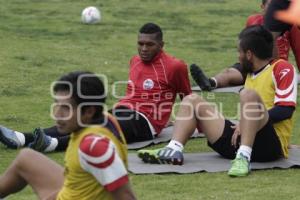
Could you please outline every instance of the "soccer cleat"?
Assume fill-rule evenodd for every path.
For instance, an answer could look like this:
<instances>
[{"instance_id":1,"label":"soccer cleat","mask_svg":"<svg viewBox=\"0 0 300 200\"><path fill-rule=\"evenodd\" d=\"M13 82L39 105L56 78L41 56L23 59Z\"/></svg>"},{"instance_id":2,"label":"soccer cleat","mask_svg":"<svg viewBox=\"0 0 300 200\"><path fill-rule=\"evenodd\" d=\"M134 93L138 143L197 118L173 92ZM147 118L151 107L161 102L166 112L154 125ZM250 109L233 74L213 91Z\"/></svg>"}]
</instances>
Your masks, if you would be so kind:
<instances>
[{"instance_id":1,"label":"soccer cleat","mask_svg":"<svg viewBox=\"0 0 300 200\"><path fill-rule=\"evenodd\" d=\"M138 153L138 157L142 159L144 163L161 164L165 164L182 165L184 160L182 152L174 150L174 149L168 147L164 147L164 148L153 150L139 150Z\"/></svg>"},{"instance_id":2,"label":"soccer cleat","mask_svg":"<svg viewBox=\"0 0 300 200\"><path fill-rule=\"evenodd\" d=\"M213 89L209 81L209 79L204 73L200 67L195 64L191 64L193 65L190 65L190 72L192 77L197 84L201 89L201 90L205 91L209 91Z\"/></svg>"},{"instance_id":3,"label":"soccer cleat","mask_svg":"<svg viewBox=\"0 0 300 200\"><path fill-rule=\"evenodd\" d=\"M44 131L40 128L36 128L33 133L34 135L34 141L29 144L28 143L28 147L40 152L44 152L47 147L50 146L52 138L44 133Z\"/></svg>"},{"instance_id":4,"label":"soccer cleat","mask_svg":"<svg viewBox=\"0 0 300 200\"><path fill-rule=\"evenodd\" d=\"M0 126L0 141L9 148L16 149L22 147L23 145L19 138L17 136L16 132L3 126Z\"/></svg>"},{"instance_id":5,"label":"soccer cleat","mask_svg":"<svg viewBox=\"0 0 300 200\"><path fill-rule=\"evenodd\" d=\"M231 161L232 165L229 171L228 170L228 175L234 177L238 177L247 176L250 172L250 164L248 160L244 155L240 154L238 154L235 159Z\"/></svg>"}]
</instances>

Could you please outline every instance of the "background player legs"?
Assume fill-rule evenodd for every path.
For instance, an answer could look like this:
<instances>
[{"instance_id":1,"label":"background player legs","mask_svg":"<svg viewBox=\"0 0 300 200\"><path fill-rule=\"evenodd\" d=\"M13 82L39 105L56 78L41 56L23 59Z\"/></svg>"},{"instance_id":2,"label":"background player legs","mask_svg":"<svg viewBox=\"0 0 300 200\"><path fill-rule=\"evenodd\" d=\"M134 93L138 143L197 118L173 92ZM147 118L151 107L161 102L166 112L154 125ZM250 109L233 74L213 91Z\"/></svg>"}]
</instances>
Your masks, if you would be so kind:
<instances>
[{"instance_id":1,"label":"background player legs","mask_svg":"<svg viewBox=\"0 0 300 200\"><path fill-rule=\"evenodd\" d=\"M217 87L219 88L231 86L237 85L241 85L244 84L244 79L241 73L242 72L240 72L234 68L227 68L220 73L214 76L217 82Z\"/></svg>"}]
</instances>

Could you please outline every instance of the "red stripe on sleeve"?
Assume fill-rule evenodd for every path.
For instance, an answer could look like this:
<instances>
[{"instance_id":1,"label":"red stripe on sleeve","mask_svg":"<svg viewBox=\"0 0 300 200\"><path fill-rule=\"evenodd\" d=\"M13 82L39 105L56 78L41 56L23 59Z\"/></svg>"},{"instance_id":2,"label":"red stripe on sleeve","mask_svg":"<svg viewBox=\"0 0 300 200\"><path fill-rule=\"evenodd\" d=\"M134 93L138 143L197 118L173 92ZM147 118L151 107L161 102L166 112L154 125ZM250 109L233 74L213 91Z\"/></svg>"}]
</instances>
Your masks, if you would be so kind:
<instances>
[{"instance_id":1,"label":"red stripe on sleeve","mask_svg":"<svg viewBox=\"0 0 300 200\"><path fill-rule=\"evenodd\" d=\"M126 184L127 182L128 184L129 178L128 180L128 175L126 175L122 177L111 183L104 186L106 189L107 190L111 192Z\"/></svg>"},{"instance_id":2,"label":"red stripe on sleeve","mask_svg":"<svg viewBox=\"0 0 300 200\"><path fill-rule=\"evenodd\" d=\"M82 139L82 140L80 144L80 150L84 153L90 156L95 157L99 157L105 154L107 151L109 147L109 144L110 142L108 138L91 134L86 136Z\"/></svg>"},{"instance_id":3,"label":"red stripe on sleeve","mask_svg":"<svg viewBox=\"0 0 300 200\"><path fill-rule=\"evenodd\" d=\"M113 152L111 156L105 161L100 163L94 163L87 161L87 163L97 168L106 168L110 166L113 162L115 158L115 150L113 150Z\"/></svg>"},{"instance_id":4,"label":"red stripe on sleeve","mask_svg":"<svg viewBox=\"0 0 300 200\"><path fill-rule=\"evenodd\" d=\"M292 102L279 102L274 105L285 106L289 106L296 107L296 103Z\"/></svg>"},{"instance_id":5,"label":"red stripe on sleeve","mask_svg":"<svg viewBox=\"0 0 300 200\"><path fill-rule=\"evenodd\" d=\"M289 97L292 93L294 89L293 87L288 93L284 95L280 95L277 93L275 93L276 97L281 98L281 99Z\"/></svg>"}]
</instances>

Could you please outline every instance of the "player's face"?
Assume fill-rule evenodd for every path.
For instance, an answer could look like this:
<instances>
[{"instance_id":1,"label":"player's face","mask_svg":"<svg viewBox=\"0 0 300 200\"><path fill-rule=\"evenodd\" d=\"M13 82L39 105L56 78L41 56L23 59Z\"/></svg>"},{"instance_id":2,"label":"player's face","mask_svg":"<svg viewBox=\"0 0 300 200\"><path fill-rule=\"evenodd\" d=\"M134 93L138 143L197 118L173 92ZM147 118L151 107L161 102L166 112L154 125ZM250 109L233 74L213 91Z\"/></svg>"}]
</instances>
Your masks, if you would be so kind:
<instances>
[{"instance_id":1,"label":"player's face","mask_svg":"<svg viewBox=\"0 0 300 200\"><path fill-rule=\"evenodd\" d=\"M242 70L246 73L251 73L253 70L252 71L253 63L249 60L248 59L245 52L240 48L240 46L238 47L239 57L239 61L242 67Z\"/></svg>"},{"instance_id":2,"label":"player's face","mask_svg":"<svg viewBox=\"0 0 300 200\"><path fill-rule=\"evenodd\" d=\"M138 39L137 43L138 47L138 52L142 61L145 62L150 62L160 51L162 49L163 43L162 41L158 41L156 38L156 34L155 33L151 34L145 34L141 33L138 35Z\"/></svg>"},{"instance_id":3,"label":"player's face","mask_svg":"<svg viewBox=\"0 0 300 200\"><path fill-rule=\"evenodd\" d=\"M60 91L56 93L55 94L55 102L53 105L53 116L51 116L55 119L57 128L59 132L59 133L64 134L70 133L75 131L79 129L80 127L78 122L77 113L77 106L73 99L67 95L69 95L69 92L65 91Z\"/></svg>"}]
</instances>

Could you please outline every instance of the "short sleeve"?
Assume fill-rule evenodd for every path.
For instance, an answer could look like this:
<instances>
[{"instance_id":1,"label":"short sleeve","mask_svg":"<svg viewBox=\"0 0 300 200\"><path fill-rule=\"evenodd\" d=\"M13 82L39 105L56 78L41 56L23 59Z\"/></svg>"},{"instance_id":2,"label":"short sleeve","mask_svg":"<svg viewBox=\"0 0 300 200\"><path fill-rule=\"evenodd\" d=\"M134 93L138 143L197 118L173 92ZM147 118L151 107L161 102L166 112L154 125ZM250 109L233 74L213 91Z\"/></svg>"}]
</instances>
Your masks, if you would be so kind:
<instances>
[{"instance_id":1,"label":"short sleeve","mask_svg":"<svg viewBox=\"0 0 300 200\"><path fill-rule=\"evenodd\" d=\"M192 93L191 88L190 82L189 80L187 66L184 62L180 62L180 66L179 63L176 67L176 72L174 72L174 78L173 82L175 85L176 89L176 93L178 93L181 99L185 96L190 94Z\"/></svg>"},{"instance_id":2,"label":"short sleeve","mask_svg":"<svg viewBox=\"0 0 300 200\"><path fill-rule=\"evenodd\" d=\"M273 72L272 76L275 87L275 96L274 103L275 105L286 106L296 106L297 92L297 78L295 70L295 68L290 64L287 62L283 61L276 64L273 70Z\"/></svg>"},{"instance_id":3,"label":"short sleeve","mask_svg":"<svg viewBox=\"0 0 300 200\"><path fill-rule=\"evenodd\" d=\"M105 137L91 134L84 137L80 143L79 154L80 163L82 168L86 171L92 174L96 179L105 189L109 191L113 191L118 188L122 186L128 182L128 176L127 171L123 162L117 152L115 146L112 141Z\"/></svg>"}]
</instances>

